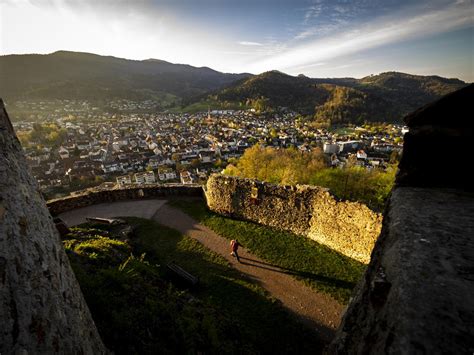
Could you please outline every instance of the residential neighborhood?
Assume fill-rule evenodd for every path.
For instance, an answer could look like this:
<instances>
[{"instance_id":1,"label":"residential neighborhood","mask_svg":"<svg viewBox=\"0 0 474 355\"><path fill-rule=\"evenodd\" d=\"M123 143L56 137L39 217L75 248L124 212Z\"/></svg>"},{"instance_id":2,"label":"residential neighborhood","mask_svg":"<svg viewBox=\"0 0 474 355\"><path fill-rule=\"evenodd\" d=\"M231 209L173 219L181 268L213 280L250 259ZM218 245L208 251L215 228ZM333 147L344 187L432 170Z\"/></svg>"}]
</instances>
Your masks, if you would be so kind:
<instances>
[{"instance_id":1,"label":"residential neighborhood","mask_svg":"<svg viewBox=\"0 0 474 355\"><path fill-rule=\"evenodd\" d=\"M42 123L55 124L65 137L58 143L48 146L33 139L24 147L28 162L42 189L49 196L54 196L106 182L113 182L119 185L164 183L204 183L210 174L222 171L228 163L240 157L246 149L256 144L284 148L292 146L304 152L320 146L333 167L344 166L346 160L353 155L359 165L369 168L382 166L389 161L392 153L401 151L403 134L407 131L403 126L391 125L383 132L361 127L343 128L331 131L316 127L296 113L285 109L278 112L257 113L253 110L214 110L210 108L207 112L190 113L152 112L128 112L130 107L153 107L153 103L135 103L128 101L117 101L107 105L115 107L114 113L95 106L87 102L64 102L61 110L52 110L49 102L30 104L32 109L38 110L36 116L15 123L15 129L19 132L32 130L39 119Z\"/></svg>"}]
</instances>

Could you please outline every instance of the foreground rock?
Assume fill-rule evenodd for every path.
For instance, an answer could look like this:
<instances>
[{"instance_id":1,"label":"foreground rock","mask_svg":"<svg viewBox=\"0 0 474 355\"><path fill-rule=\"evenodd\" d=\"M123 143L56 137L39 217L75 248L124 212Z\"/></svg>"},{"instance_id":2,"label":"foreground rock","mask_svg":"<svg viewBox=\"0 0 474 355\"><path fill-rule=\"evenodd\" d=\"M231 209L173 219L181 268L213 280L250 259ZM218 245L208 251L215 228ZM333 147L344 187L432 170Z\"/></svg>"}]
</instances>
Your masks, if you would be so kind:
<instances>
[{"instance_id":1,"label":"foreground rock","mask_svg":"<svg viewBox=\"0 0 474 355\"><path fill-rule=\"evenodd\" d=\"M472 99L474 95L474 86L470 85L409 116L407 122L411 130L405 145L396 187L393 191L384 215L382 232L375 246L368 269L344 318L330 349L331 353L388 353L403 354L420 353L427 354L450 353L474 353L474 270L472 262L474 258L474 196L471 178L464 163L459 165L470 153L462 148L473 141ZM448 161L439 158L448 157L447 150L458 156Z\"/></svg>"},{"instance_id":2,"label":"foreground rock","mask_svg":"<svg viewBox=\"0 0 474 355\"><path fill-rule=\"evenodd\" d=\"M100 354L106 352L103 345L60 241L59 236L45 203L38 190L37 184L29 170L19 142L16 138L2 102L0 99L0 325L0 354L37 354L41 353L84 354Z\"/></svg>"}]
</instances>

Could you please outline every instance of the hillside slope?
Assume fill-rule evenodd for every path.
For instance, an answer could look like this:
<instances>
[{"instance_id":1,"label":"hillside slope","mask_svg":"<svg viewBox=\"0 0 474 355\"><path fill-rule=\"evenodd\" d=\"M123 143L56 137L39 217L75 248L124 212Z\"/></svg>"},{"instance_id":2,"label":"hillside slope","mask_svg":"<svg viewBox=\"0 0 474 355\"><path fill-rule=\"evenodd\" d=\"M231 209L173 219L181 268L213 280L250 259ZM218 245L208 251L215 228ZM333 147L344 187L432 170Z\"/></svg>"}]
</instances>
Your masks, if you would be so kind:
<instances>
[{"instance_id":1,"label":"hillside slope","mask_svg":"<svg viewBox=\"0 0 474 355\"><path fill-rule=\"evenodd\" d=\"M121 98L141 99L158 98L164 94L171 94L179 98L196 95L225 86L236 80L248 77L250 74L225 74L206 67L200 68L153 59L140 61L95 55L95 54L61 51L46 55L29 54L25 55L9 55L0 57L0 97L12 100L28 98L53 99L98 99Z\"/></svg>"},{"instance_id":2,"label":"hillside slope","mask_svg":"<svg viewBox=\"0 0 474 355\"><path fill-rule=\"evenodd\" d=\"M327 79L309 78L303 75L295 77L276 71L265 72L259 75L222 73L206 67L200 68L153 59L140 61L101 56L95 54L60 51L46 55L29 54L0 56L0 96L9 102L25 99L84 99L93 101L115 99L147 100L152 98L163 108L193 106L199 110L209 107L253 107L260 111L285 107L311 117L322 124L359 123L370 121L400 122L404 115L446 94L467 85L462 80L448 79L437 76L423 76L392 72L387 72L358 79L352 78L337 78Z\"/></svg>"},{"instance_id":3,"label":"hillside slope","mask_svg":"<svg viewBox=\"0 0 474 355\"><path fill-rule=\"evenodd\" d=\"M315 120L333 123L345 123L350 122L359 123L365 121L400 121L403 116L417 108L466 85L463 81L456 79L448 79L435 76L420 76L394 72L389 72L358 79L351 78L331 79L312 79L301 75L296 77L275 71L271 71L235 83L224 89L213 94L213 98L219 101L237 101L251 105L257 108L268 108L287 107L307 115L312 115Z\"/></svg>"}]
</instances>

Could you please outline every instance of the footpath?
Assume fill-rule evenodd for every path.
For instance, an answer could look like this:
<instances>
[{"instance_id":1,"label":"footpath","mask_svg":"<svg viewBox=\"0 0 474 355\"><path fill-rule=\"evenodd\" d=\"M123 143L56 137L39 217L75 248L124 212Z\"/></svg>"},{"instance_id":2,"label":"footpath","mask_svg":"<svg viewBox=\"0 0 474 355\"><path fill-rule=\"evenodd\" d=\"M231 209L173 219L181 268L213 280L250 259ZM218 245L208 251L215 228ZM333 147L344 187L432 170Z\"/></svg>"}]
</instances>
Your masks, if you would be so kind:
<instances>
[{"instance_id":1,"label":"footpath","mask_svg":"<svg viewBox=\"0 0 474 355\"><path fill-rule=\"evenodd\" d=\"M244 248L239 248L240 264L230 253L229 240L220 236L210 229L202 225L183 212L164 203L151 218L159 223L174 229L198 241L211 250L223 256L232 266L244 275L266 290L271 296L280 301L285 309L296 316L300 321L318 333L323 341L330 341L336 329L340 322L344 307L332 298L316 291L296 280L283 269L265 262L250 253Z\"/></svg>"},{"instance_id":2,"label":"footpath","mask_svg":"<svg viewBox=\"0 0 474 355\"><path fill-rule=\"evenodd\" d=\"M230 264L234 268L267 291L270 296L280 301L282 305L288 312L293 314L303 323L319 334L320 339L327 342L331 340L340 322L345 307L326 294L320 293L298 281L288 274L286 270L270 264L258 258L244 248L239 248L239 254L241 258L241 264L230 254L229 240L220 236L210 229L200 224L185 213L166 204L166 200L157 200L141 200L106 203L80 208L59 215L70 226L86 222L86 217L102 217L109 218L119 216L132 216L150 219L154 220L161 224L177 230L183 234L195 239L211 250L223 256Z\"/></svg>"}]
</instances>

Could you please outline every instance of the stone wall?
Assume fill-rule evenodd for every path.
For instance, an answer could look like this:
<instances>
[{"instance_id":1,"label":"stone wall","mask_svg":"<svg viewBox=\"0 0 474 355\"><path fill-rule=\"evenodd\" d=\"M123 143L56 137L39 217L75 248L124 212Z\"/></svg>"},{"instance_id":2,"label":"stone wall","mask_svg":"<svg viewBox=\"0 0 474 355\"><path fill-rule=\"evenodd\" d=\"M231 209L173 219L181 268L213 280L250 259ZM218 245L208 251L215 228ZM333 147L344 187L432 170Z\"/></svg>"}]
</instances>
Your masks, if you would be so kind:
<instances>
[{"instance_id":1,"label":"stone wall","mask_svg":"<svg viewBox=\"0 0 474 355\"><path fill-rule=\"evenodd\" d=\"M306 236L341 253L364 263L368 263L375 241L380 233L382 217L365 206L359 203L338 201L324 188L304 185L286 186L264 183L252 180L213 174L208 181L206 191L207 202L210 209L215 212L235 218L251 221Z\"/></svg>"},{"instance_id":2,"label":"stone wall","mask_svg":"<svg viewBox=\"0 0 474 355\"><path fill-rule=\"evenodd\" d=\"M75 209L101 203L138 199L155 198L171 198L175 196L203 197L203 190L201 185L188 185L172 184L162 185L154 184L152 185L134 186L110 188L91 188L83 191L77 192L69 196L48 201L47 205L52 215L55 216L61 213Z\"/></svg>"},{"instance_id":3,"label":"stone wall","mask_svg":"<svg viewBox=\"0 0 474 355\"><path fill-rule=\"evenodd\" d=\"M468 172L466 162L472 160L472 150L468 146L474 139L473 101L474 95L474 84L465 88L444 97L432 104L418 110L404 119L411 130L404 142L404 148L398 176L384 215L382 232L374 248L370 263L364 276L360 283L328 352L336 354L474 354L474 238L474 198L472 174Z\"/></svg>"},{"instance_id":4,"label":"stone wall","mask_svg":"<svg viewBox=\"0 0 474 355\"><path fill-rule=\"evenodd\" d=\"M103 354L105 350L69 262L50 214L42 197L35 179L29 170L21 145L16 137L7 114L0 98L0 354Z\"/></svg>"}]
</instances>

